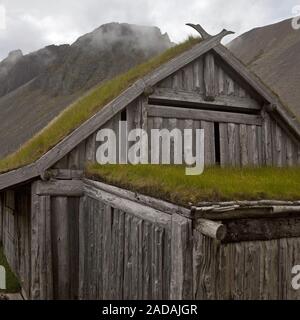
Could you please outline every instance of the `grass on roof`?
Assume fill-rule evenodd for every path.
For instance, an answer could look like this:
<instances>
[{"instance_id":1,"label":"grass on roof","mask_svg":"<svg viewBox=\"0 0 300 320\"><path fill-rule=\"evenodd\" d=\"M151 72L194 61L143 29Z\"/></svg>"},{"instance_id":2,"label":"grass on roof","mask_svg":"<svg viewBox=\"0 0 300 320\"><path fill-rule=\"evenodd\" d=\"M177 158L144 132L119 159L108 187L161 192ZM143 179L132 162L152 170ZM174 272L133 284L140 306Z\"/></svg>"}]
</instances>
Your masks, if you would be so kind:
<instances>
[{"instance_id":1,"label":"grass on roof","mask_svg":"<svg viewBox=\"0 0 300 320\"><path fill-rule=\"evenodd\" d=\"M88 164L86 168L86 177L93 179L172 202L180 205L187 206L191 203L196 204L202 201L256 200L265 199L288 200L300 200L300 167L290 168L273 168L269 167L259 168L226 168L212 167L205 169L203 174L198 176L185 176L185 167L172 165L110 165Z\"/></svg>"},{"instance_id":2,"label":"grass on roof","mask_svg":"<svg viewBox=\"0 0 300 320\"><path fill-rule=\"evenodd\" d=\"M0 266L2 266L5 268L6 272L6 290L1 290L0 288L0 293L16 293L20 292L21 288L18 279L11 270L11 269L8 264L6 257L4 255L2 247L0 245Z\"/></svg>"},{"instance_id":3,"label":"grass on roof","mask_svg":"<svg viewBox=\"0 0 300 320\"><path fill-rule=\"evenodd\" d=\"M46 127L29 141L22 146L19 150L3 159L0 160L0 174L29 164L35 161L48 151L69 134L92 116L108 103L119 95L139 79L143 77L163 64L191 48L195 45L200 42L200 38L189 37L186 41L167 50L163 53L142 64L135 67L127 72L116 77L93 89L83 97L71 105L60 114Z\"/></svg>"}]
</instances>

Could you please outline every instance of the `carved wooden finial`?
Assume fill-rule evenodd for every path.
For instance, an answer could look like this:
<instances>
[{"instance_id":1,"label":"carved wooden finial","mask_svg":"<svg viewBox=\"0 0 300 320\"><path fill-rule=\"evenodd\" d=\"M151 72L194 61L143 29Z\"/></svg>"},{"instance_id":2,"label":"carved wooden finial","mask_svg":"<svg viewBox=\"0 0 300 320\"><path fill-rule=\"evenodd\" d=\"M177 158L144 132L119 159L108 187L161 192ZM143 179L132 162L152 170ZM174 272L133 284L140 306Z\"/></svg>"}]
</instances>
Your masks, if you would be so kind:
<instances>
[{"instance_id":1,"label":"carved wooden finial","mask_svg":"<svg viewBox=\"0 0 300 320\"><path fill-rule=\"evenodd\" d=\"M200 35L202 39L216 38L218 37L220 42L222 39L222 38L230 34L234 34L234 32L224 29L218 34L214 36L211 35L205 31L203 27L199 24L195 25L196 24L187 23L186 25L191 27L195 29Z\"/></svg>"}]
</instances>

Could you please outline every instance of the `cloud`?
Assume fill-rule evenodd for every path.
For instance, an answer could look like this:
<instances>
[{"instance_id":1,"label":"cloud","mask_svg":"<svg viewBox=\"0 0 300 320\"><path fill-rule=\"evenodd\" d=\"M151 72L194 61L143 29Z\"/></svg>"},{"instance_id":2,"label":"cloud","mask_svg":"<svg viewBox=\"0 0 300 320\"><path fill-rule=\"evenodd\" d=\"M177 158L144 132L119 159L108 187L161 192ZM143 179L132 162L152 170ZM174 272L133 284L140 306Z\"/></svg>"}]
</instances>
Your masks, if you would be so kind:
<instances>
[{"instance_id":1,"label":"cloud","mask_svg":"<svg viewBox=\"0 0 300 320\"><path fill-rule=\"evenodd\" d=\"M268 24L292 16L292 7L299 4L300 0L288 0L283 2L278 0L230 0L226 1L218 0L164 0L76 0L45 1L31 0L22 1L18 0L0 0L0 4L4 5L6 9L6 30L0 30L0 59L4 58L10 50L21 49L25 54L50 44L72 43L80 36L108 22L125 22L146 25L154 25L160 27L163 32L167 32L172 40L176 42L183 40L187 35L196 33L191 29L183 25L188 22L200 23L212 34L217 33L224 27L240 34L254 27Z\"/></svg>"}]
</instances>

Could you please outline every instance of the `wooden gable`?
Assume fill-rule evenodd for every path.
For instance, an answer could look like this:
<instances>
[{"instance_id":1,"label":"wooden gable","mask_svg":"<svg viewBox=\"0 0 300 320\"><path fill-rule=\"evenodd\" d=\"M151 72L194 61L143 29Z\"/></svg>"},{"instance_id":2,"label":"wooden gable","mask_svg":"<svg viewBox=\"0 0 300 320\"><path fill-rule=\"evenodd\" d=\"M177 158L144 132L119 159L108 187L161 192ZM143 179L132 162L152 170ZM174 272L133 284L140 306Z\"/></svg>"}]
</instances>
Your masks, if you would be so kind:
<instances>
[{"instance_id":1,"label":"wooden gable","mask_svg":"<svg viewBox=\"0 0 300 320\"><path fill-rule=\"evenodd\" d=\"M128 105L124 111L118 113L107 122L102 128L112 128L118 136L119 130L119 120L128 120L128 130L135 128L145 128L150 136L151 129L171 129L178 128L182 130L189 128L196 129L205 129L205 165L238 166L260 166L264 165L285 166L290 166L298 164L300 160L300 151L299 140L284 126L277 121L266 109L265 99L258 93L243 79L212 49L160 81ZM94 163L97 145L96 136L97 130L54 166L54 168L68 168L82 171L87 161ZM175 147L171 144L171 154Z\"/></svg>"}]
</instances>

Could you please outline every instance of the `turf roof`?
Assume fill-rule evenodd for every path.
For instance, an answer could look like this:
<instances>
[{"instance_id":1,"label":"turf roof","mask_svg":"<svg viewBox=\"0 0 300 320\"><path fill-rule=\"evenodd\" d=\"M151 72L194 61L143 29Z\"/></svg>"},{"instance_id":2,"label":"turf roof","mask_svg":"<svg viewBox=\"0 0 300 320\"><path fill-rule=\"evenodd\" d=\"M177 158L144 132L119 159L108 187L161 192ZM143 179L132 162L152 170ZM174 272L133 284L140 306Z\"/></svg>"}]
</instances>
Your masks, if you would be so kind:
<instances>
[{"instance_id":1,"label":"turf roof","mask_svg":"<svg viewBox=\"0 0 300 320\"><path fill-rule=\"evenodd\" d=\"M290 168L273 168L269 167L257 168L228 168L212 167L205 169L203 174L198 176L189 176L185 175L185 167L172 165L110 165L88 164L86 168L86 176L89 178L151 196L185 206L192 204L196 204L202 201L257 200L267 199L286 200L300 200L300 167Z\"/></svg>"},{"instance_id":2,"label":"turf roof","mask_svg":"<svg viewBox=\"0 0 300 320\"><path fill-rule=\"evenodd\" d=\"M6 172L19 168L34 162L47 152L69 134L77 128L111 101L118 96L135 82L160 66L165 63L191 48L200 42L200 38L189 37L186 41L167 50L163 53L142 64L139 65L103 84L94 88L87 94L63 111L42 130L15 152L0 160L0 174Z\"/></svg>"}]
</instances>

